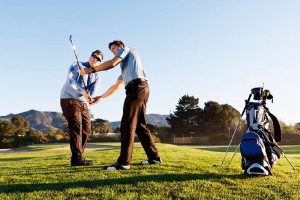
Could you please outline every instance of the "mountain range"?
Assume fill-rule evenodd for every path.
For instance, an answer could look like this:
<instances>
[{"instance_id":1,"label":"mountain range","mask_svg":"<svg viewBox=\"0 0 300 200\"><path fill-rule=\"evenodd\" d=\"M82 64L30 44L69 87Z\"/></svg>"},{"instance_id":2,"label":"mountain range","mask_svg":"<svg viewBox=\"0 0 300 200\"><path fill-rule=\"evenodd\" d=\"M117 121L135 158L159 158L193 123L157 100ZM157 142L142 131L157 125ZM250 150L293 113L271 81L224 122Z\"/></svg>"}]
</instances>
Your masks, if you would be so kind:
<instances>
[{"instance_id":1,"label":"mountain range","mask_svg":"<svg viewBox=\"0 0 300 200\"><path fill-rule=\"evenodd\" d=\"M66 121L62 113L58 112L48 112L33 110L33 109L28 111L16 114L12 114L12 113L5 116L0 116L0 120L10 120L12 117L20 115L21 116L29 122L31 128L35 129L42 132L47 132L51 130L66 129L67 125ZM148 114L146 117L146 123L151 124L159 127L164 126L169 126L166 120L167 115L153 114ZM120 126L120 121L116 121L114 122L110 122L112 126L114 129Z\"/></svg>"}]
</instances>

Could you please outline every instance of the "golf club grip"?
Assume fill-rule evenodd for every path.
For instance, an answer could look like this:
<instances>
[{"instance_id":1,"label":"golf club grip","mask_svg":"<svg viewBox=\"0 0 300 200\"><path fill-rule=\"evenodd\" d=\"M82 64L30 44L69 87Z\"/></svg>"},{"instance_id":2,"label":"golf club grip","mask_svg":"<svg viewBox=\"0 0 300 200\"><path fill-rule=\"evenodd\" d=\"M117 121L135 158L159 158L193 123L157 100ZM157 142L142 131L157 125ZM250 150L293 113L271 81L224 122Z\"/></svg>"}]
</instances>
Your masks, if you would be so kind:
<instances>
[{"instance_id":1,"label":"golf club grip","mask_svg":"<svg viewBox=\"0 0 300 200\"><path fill-rule=\"evenodd\" d=\"M241 119L242 117L243 116L246 109L246 107L248 104L252 96L252 94L249 94L249 96L247 100L245 102L245 106L241 114Z\"/></svg>"}]
</instances>

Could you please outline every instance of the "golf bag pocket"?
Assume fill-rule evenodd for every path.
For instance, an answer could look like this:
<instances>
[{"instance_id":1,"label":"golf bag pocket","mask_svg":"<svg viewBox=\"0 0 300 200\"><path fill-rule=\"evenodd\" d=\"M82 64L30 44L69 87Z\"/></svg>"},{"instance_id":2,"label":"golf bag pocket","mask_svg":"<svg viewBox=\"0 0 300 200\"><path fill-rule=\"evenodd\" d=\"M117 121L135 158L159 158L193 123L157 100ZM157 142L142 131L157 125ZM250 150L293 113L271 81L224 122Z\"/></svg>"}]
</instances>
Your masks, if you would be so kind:
<instances>
[{"instance_id":1,"label":"golf bag pocket","mask_svg":"<svg viewBox=\"0 0 300 200\"><path fill-rule=\"evenodd\" d=\"M247 132L242 136L240 148L241 153L242 157L244 157L247 159L251 160L255 160L264 159L266 156L266 151L265 146L262 139L256 133L252 132Z\"/></svg>"},{"instance_id":2,"label":"golf bag pocket","mask_svg":"<svg viewBox=\"0 0 300 200\"><path fill-rule=\"evenodd\" d=\"M270 175L271 173L271 167L268 160L266 149L266 147L263 140L257 133L253 132L247 132L242 136L240 148L241 153L242 157L242 169L246 170L245 171L245 174L250 175Z\"/></svg>"}]
</instances>

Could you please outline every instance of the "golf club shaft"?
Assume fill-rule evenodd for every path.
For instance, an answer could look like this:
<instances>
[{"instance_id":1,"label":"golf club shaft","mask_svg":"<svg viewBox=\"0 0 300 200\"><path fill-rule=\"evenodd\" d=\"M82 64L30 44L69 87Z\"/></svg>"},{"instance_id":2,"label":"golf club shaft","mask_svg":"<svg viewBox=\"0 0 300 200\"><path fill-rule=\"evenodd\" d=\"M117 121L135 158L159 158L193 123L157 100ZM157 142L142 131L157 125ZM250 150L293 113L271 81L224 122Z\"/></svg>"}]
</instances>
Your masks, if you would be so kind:
<instances>
[{"instance_id":1,"label":"golf club shaft","mask_svg":"<svg viewBox=\"0 0 300 200\"><path fill-rule=\"evenodd\" d=\"M289 160L285 154L282 148L277 145L277 146L281 151L283 155L287 161L293 169L293 170L297 170L295 168Z\"/></svg>"},{"instance_id":2,"label":"golf club shaft","mask_svg":"<svg viewBox=\"0 0 300 200\"><path fill-rule=\"evenodd\" d=\"M231 159L227 165L227 167L230 165L233 159L236 154L239 147L241 143L236 147L236 148L234 153Z\"/></svg>"},{"instance_id":3,"label":"golf club shaft","mask_svg":"<svg viewBox=\"0 0 300 200\"><path fill-rule=\"evenodd\" d=\"M221 163L220 167L222 167L223 164L226 157L228 153L229 148L233 140L234 136L235 135L238 128L240 125L241 119L240 117L238 124L235 129L230 141L229 145L227 147L225 155Z\"/></svg>"},{"instance_id":4,"label":"golf club shaft","mask_svg":"<svg viewBox=\"0 0 300 200\"><path fill-rule=\"evenodd\" d=\"M220 166L222 167L223 164L228 153L229 148L233 140L235 134L237 130L240 125L241 119L242 121L242 116L243 116L247 106L252 96L252 94L250 94L248 98L245 102L245 106L240 116L240 118L237 126L236 127L234 132L231 138L229 145L228 144L227 149L224 157L222 161ZM230 161L228 165L227 166L229 165L231 161ZM239 143L238 147L240 145Z\"/></svg>"},{"instance_id":5,"label":"golf club shaft","mask_svg":"<svg viewBox=\"0 0 300 200\"><path fill-rule=\"evenodd\" d=\"M289 160L285 154L284 152L283 154L287 161L293 169L293 170L297 170L295 168Z\"/></svg>"},{"instance_id":6,"label":"golf club shaft","mask_svg":"<svg viewBox=\"0 0 300 200\"><path fill-rule=\"evenodd\" d=\"M79 61L75 50L75 45L73 43L72 39L72 35L70 35L69 39L71 43L72 47L76 60L78 69L79 69L79 72L81 70ZM89 91L84 81L84 78L83 81L84 87L87 93L89 94Z\"/></svg>"}]
</instances>

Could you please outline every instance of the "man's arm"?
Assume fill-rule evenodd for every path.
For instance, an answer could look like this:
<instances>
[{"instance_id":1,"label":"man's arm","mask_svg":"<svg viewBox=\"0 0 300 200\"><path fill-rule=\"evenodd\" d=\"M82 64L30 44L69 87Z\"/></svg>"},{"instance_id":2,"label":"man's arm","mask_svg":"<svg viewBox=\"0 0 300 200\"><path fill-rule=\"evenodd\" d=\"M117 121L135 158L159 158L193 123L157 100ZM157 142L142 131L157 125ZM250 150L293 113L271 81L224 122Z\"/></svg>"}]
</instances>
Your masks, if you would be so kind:
<instances>
[{"instance_id":1,"label":"man's arm","mask_svg":"<svg viewBox=\"0 0 300 200\"><path fill-rule=\"evenodd\" d=\"M106 97L110 96L116 92L121 88L122 85L123 87L123 80L121 79L117 79L117 80L114 85L111 86L106 92L101 95L102 98L106 98Z\"/></svg>"},{"instance_id":2,"label":"man's arm","mask_svg":"<svg viewBox=\"0 0 300 200\"><path fill-rule=\"evenodd\" d=\"M121 79L117 79L117 80L114 85L113 85L105 92L101 95L94 98L92 105L93 104L98 103L100 100L106 98L110 96L119 90L120 87L124 85L123 82L123 80Z\"/></svg>"},{"instance_id":3,"label":"man's arm","mask_svg":"<svg viewBox=\"0 0 300 200\"><path fill-rule=\"evenodd\" d=\"M100 71L105 71L110 69L114 67L119 64L122 60L123 59L117 56L116 55L113 59L106 61L103 63L97 66L93 67L94 68L94 72L92 69L86 69L88 68L81 69L80 74L82 75L89 74Z\"/></svg>"}]
</instances>

